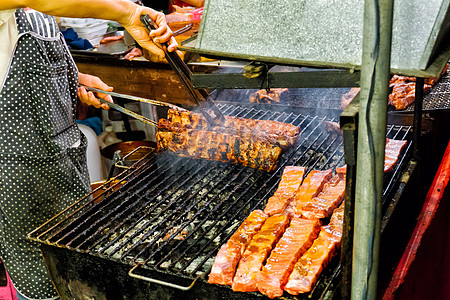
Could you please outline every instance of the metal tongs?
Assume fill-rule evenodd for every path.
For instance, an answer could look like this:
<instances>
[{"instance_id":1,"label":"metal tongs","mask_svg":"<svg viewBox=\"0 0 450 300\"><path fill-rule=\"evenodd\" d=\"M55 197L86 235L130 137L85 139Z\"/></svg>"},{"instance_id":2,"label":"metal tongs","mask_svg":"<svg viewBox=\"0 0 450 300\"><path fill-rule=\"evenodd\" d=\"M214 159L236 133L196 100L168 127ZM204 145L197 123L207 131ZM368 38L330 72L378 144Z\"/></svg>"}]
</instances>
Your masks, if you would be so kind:
<instances>
[{"instance_id":1,"label":"metal tongs","mask_svg":"<svg viewBox=\"0 0 450 300\"><path fill-rule=\"evenodd\" d=\"M87 91L97 92L125 99L147 103L160 106L164 106L181 111L186 111L186 109L180 107L166 102L148 99L138 97L119 93L106 91L99 89L82 85ZM158 123L121 106L115 103L110 102L100 98L98 98L101 104L105 104L114 109L122 113L132 117L145 123L153 126L157 128L158 127Z\"/></svg>"},{"instance_id":2,"label":"metal tongs","mask_svg":"<svg viewBox=\"0 0 450 300\"><path fill-rule=\"evenodd\" d=\"M161 45L169 64L177 74L185 87L186 87L195 103L199 106L201 112L210 126L215 126L223 124L225 118L213 101L207 91L203 89L196 90L192 85L191 78L192 73L188 67L175 51L171 52L167 51L167 43L162 43ZM150 31L156 29L156 25L150 17L149 15L144 15L140 18L145 27Z\"/></svg>"}]
</instances>

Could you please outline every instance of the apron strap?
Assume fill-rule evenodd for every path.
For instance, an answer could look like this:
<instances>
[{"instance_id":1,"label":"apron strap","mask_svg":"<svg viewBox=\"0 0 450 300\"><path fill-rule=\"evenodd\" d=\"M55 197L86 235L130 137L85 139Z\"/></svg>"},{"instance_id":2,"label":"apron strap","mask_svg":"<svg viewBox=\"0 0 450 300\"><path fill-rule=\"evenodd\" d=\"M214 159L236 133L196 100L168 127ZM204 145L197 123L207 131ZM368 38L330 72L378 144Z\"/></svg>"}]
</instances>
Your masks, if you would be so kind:
<instances>
[{"instance_id":1,"label":"apron strap","mask_svg":"<svg viewBox=\"0 0 450 300\"><path fill-rule=\"evenodd\" d=\"M43 14L35 10L31 9L17 9L15 13L16 21L19 35L29 32L33 32L45 38L54 38L58 36L59 32L58 26L54 17Z\"/></svg>"}]
</instances>

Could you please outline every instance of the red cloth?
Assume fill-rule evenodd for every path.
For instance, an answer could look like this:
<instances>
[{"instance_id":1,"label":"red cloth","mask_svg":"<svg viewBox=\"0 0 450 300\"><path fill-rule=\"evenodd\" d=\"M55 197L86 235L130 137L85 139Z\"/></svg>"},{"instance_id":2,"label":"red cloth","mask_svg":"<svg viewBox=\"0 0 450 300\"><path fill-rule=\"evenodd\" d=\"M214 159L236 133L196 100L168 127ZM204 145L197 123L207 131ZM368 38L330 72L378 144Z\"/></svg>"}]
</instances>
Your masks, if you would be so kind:
<instances>
[{"instance_id":1,"label":"red cloth","mask_svg":"<svg viewBox=\"0 0 450 300\"><path fill-rule=\"evenodd\" d=\"M7 273L6 272L7 280L7 285L5 286L1 286L0 289L0 300L17 300L16 290L15 290L9 277Z\"/></svg>"}]
</instances>

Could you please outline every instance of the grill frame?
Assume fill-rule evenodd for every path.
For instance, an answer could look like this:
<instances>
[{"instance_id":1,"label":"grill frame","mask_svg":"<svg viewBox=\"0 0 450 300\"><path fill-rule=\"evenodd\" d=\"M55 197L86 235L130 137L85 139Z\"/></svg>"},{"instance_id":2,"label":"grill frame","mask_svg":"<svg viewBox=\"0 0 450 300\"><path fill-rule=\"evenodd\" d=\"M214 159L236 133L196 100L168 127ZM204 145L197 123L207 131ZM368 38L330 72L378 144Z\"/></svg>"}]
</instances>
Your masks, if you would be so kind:
<instances>
[{"instance_id":1,"label":"grill frame","mask_svg":"<svg viewBox=\"0 0 450 300\"><path fill-rule=\"evenodd\" d=\"M199 277L204 281L209 273L210 267L202 275L188 276L183 274L166 271L146 265L152 256L140 261L135 258L131 260L124 255L119 259L115 259L112 255L106 256L100 253L79 248L86 240L74 248L70 243L64 245L53 238L43 238L48 232L67 222L72 213L79 213L79 217L83 216L89 210L97 209L103 205L113 204L114 202L109 203L105 200L117 198L125 198L129 196L130 190L139 185L131 184L145 172L155 172L155 167L148 164L148 160L165 155L164 153L150 153L117 176L115 181L109 181L92 193L87 195L28 235L30 239L43 244L90 255L134 267L141 264L147 274L149 269L153 276L159 277L169 275L178 287L189 286L184 279L195 280ZM239 218L233 227L223 227L224 230L229 229L228 234L222 236L215 246L203 260L194 271L198 270L200 266L204 265L208 259L214 259L215 255L222 244L233 234L234 230L245 218L251 210L264 207L264 203L275 190L280 179L283 167L290 163L291 159L299 160L308 155L305 150L297 157L299 149L308 150L318 141L320 141L311 157L317 153L317 149L323 146L331 138L334 142L342 138L338 135L332 137L330 132L326 137L320 140L321 135L317 135L313 140L307 140L311 143L307 147L301 142L296 146L296 150L289 151L283 155L275 172L268 173L239 166L216 162L202 162L200 168L211 165L218 165L226 169L238 170L243 173L249 172L270 178L264 181L264 186L259 188L258 193L263 193L255 203L239 208L249 207ZM325 270L310 295L322 295L335 284L336 279L340 272L340 267L337 257L332 263L330 267ZM403 166L408 159L411 145L410 141L401 159L400 163L396 166L385 184L389 187L382 196L385 203L395 187L396 179L401 175ZM324 131L321 126L326 118L303 116L302 124L309 119L308 125L301 132L309 138L313 138L313 133L317 130ZM388 137L402 139L406 137L411 141L411 126L390 126L390 132L388 129ZM247 111L238 106L227 104L218 104L221 109L227 108L224 113L232 111L239 112L239 116L252 117L250 113L254 108L248 109L247 113L241 113ZM95 193L104 189L104 194L109 194L102 201L96 202L102 195L98 195L94 198L90 197ZM335 163L343 162L343 141L340 141L334 152L341 148L341 157ZM308 167L308 171L315 168L320 162L316 158ZM289 113L285 119L293 118L298 121L300 114ZM265 111L265 114L279 114L278 119L286 113L281 112ZM77 226L76 222L71 222L63 229L70 232L70 227ZM323 153L327 154L334 143L330 143ZM309 124L317 122L313 130L308 131ZM85 231L76 237L80 240L86 236ZM186 158L177 158L181 161L188 160L185 164L194 161ZM247 205L257 196L255 195L246 200ZM245 190L240 194L247 196L249 190ZM172 240L178 235L174 234L168 239ZM395 136L400 132L404 132L402 136ZM336 154L332 153L329 159ZM328 166L326 161L323 166ZM63 235L60 230L58 234ZM165 255L170 256L171 252ZM260 295L255 292L255 296Z\"/></svg>"}]
</instances>

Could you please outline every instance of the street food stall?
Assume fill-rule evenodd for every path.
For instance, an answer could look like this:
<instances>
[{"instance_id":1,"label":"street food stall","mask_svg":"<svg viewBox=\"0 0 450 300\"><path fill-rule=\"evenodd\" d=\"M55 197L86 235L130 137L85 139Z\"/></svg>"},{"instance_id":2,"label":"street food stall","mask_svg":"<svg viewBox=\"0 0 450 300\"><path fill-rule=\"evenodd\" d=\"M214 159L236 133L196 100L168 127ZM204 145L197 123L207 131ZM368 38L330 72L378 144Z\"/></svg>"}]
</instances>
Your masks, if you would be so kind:
<instances>
[{"instance_id":1,"label":"street food stall","mask_svg":"<svg viewBox=\"0 0 450 300\"><path fill-rule=\"evenodd\" d=\"M380 5L362 1L332 2L303 1L299 2L206 1L198 37L187 41L180 49L219 60L213 72L189 74L195 88L210 90L216 106L225 117L222 125L215 127L198 111L178 111L170 108L158 123L155 149L130 166L123 164L113 178L63 211L29 234L30 239L40 243L49 272L62 298L137 299L263 299L267 296L291 299L373 298L388 287L392 269L400 258L437 169L448 139L448 71L443 72L450 56L446 41L449 11L443 0L425 4L420 1L381 1ZM414 83L414 104L400 111L387 106L391 74L406 76ZM433 86L424 94L425 78L436 78ZM220 67L224 59L241 61Z\"/></svg>"}]
</instances>

